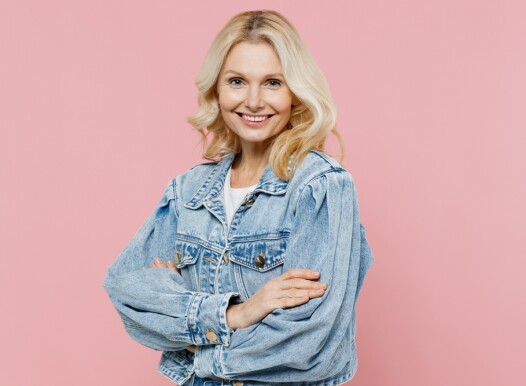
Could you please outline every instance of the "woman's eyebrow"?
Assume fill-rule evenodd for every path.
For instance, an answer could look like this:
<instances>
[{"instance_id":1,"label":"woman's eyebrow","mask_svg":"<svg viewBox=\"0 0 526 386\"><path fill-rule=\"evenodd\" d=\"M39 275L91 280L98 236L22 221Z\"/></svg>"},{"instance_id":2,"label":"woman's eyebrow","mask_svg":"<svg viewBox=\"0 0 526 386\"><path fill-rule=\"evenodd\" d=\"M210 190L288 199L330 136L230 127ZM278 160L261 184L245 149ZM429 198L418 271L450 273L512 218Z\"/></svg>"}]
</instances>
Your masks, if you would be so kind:
<instances>
[{"instance_id":1,"label":"woman's eyebrow","mask_svg":"<svg viewBox=\"0 0 526 386\"><path fill-rule=\"evenodd\" d=\"M226 75L230 73L240 76L244 77L245 75L239 72L232 70L228 70L223 74ZM273 74L269 74L265 75L266 78L273 77L280 77L284 78L283 74L281 73L271 73Z\"/></svg>"}]
</instances>

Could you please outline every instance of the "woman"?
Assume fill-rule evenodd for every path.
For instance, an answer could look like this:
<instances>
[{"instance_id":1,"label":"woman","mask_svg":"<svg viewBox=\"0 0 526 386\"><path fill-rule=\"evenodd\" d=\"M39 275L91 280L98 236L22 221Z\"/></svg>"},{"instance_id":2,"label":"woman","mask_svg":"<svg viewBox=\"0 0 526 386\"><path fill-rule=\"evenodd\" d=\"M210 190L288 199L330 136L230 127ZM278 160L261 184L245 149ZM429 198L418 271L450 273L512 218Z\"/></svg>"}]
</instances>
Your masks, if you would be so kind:
<instances>
[{"instance_id":1,"label":"woman","mask_svg":"<svg viewBox=\"0 0 526 386\"><path fill-rule=\"evenodd\" d=\"M213 42L197 80L199 92L199 109L189 120L205 138L211 133L212 139L203 157L212 161L198 165L170 181L157 207L107 272L104 285L130 336L145 346L164 351L158 370L179 385L258 385L280 383L295 385L337 385L354 377L357 364L355 344L355 303L364 278L373 260L359 217L357 194L352 176L337 162L322 151L327 133L335 131L335 112L326 83L295 29L282 15L272 11L252 11L239 14L230 20Z\"/></svg>"}]
</instances>

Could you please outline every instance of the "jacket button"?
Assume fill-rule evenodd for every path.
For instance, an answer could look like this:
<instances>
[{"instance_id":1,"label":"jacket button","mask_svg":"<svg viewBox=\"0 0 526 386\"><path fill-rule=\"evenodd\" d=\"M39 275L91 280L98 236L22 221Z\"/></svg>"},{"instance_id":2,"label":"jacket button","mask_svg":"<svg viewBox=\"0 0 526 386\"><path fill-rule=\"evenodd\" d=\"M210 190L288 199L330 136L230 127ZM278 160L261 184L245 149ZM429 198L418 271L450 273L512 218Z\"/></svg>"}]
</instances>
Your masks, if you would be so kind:
<instances>
[{"instance_id":1,"label":"jacket button","mask_svg":"<svg viewBox=\"0 0 526 386\"><path fill-rule=\"evenodd\" d=\"M256 266L259 268L260 268L264 267L265 263L265 259L263 254L262 251L261 251L259 255L256 257L255 262Z\"/></svg>"},{"instance_id":2,"label":"jacket button","mask_svg":"<svg viewBox=\"0 0 526 386\"><path fill-rule=\"evenodd\" d=\"M206 338L210 341L217 341L217 335L213 330L209 328L207 331L206 336Z\"/></svg>"},{"instance_id":3,"label":"jacket button","mask_svg":"<svg viewBox=\"0 0 526 386\"><path fill-rule=\"evenodd\" d=\"M252 207L255 202L255 199L253 198L248 199L245 203L245 206L248 208Z\"/></svg>"},{"instance_id":4,"label":"jacket button","mask_svg":"<svg viewBox=\"0 0 526 386\"><path fill-rule=\"evenodd\" d=\"M233 381L233 386L242 386L245 384L241 381Z\"/></svg>"}]
</instances>

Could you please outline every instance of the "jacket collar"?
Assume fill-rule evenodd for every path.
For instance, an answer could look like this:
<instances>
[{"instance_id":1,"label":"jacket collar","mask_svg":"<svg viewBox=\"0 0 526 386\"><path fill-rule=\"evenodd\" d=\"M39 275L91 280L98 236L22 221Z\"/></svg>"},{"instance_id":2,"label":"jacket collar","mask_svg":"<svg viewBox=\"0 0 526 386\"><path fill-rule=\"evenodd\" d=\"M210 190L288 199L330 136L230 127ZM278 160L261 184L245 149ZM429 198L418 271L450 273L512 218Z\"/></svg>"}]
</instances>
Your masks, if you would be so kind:
<instances>
[{"instance_id":1,"label":"jacket collar","mask_svg":"<svg viewBox=\"0 0 526 386\"><path fill-rule=\"evenodd\" d=\"M202 185L198 189L190 201L185 203L185 207L192 209L197 209L206 201L218 196L222 192L225 179L228 171L235 157L236 153L231 153L223 157L213 168ZM276 176L270 167L268 163L254 191L255 193L260 192L266 193L270 195L280 195L286 192L288 185L288 181L283 180Z\"/></svg>"}]
</instances>

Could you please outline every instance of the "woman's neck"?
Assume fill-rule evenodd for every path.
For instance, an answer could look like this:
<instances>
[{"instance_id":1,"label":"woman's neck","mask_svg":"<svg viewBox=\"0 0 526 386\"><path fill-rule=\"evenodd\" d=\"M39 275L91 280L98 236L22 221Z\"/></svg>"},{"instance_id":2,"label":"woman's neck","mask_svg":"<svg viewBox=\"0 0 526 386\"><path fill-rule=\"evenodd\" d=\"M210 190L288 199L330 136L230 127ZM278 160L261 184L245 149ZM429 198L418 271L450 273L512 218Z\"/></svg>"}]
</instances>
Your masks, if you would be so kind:
<instances>
[{"instance_id":1,"label":"woman's neck","mask_svg":"<svg viewBox=\"0 0 526 386\"><path fill-rule=\"evenodd\" d=\"M250 186L256 184L260 179L268 163L269 155L269 149L262 151L250 151L253 149L243 149L235 158L232 164L231 177L230 183L233 188Z\"/></svg>"}]
</instances>

